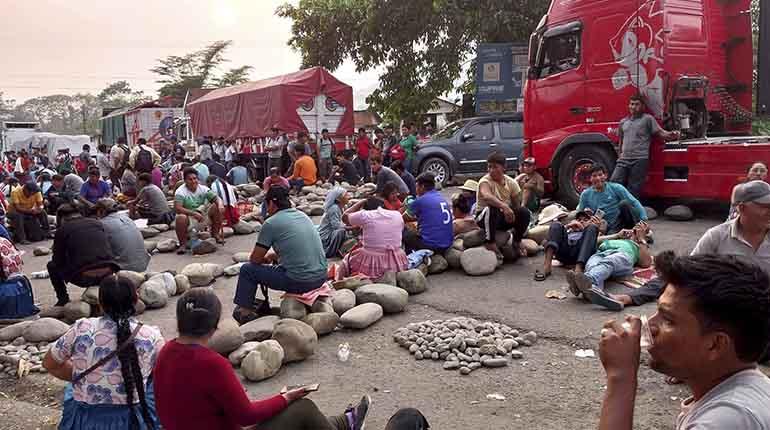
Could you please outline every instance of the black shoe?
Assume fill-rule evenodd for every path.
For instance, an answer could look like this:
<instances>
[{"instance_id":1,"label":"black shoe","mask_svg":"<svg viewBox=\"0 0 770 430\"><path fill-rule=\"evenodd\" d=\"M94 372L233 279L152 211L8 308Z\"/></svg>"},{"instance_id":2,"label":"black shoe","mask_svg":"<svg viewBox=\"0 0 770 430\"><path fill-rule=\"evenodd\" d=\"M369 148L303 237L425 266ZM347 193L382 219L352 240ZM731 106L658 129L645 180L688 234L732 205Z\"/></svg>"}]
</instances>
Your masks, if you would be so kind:
<instances>
[{"instance_id":1,"label":"black shoe","mask_svg":"<svg viewBox=\"0 0 770 430\"><path fill-rule=\"evenodd\" d=\"M233 310L232 317L239 325L243 325L254 320L259 319L260 315L254 312L250 312L246 314L240 312L241 307L237 307Z\"/></svg>"},{"instance_id":2,"label":"black shoe","mask_svg":"<svg viewBox=\"0 0 770 430\"><path fill-rule=\"evenodd\" d=\"M620 302L616 300L611 297L607 293L600 289L596 287L592 287L588 295L589 300L594 304L605 307L610 310L618 312L624 310L624 305Z\"/></svg>"},{"instance_id":3,"label":"black shoe","mask_svg":"<svg viewBox=\"0 0 770 430\"><path fill-rule=\"evenodd\" d=\"M371 404L371 399L368 395L364 395L359 403L354 407L350 406L346 409L345 414L346 418L347 418L350 430L363 430L365 426L365 420Z\"/></svg>"}]
</instances>

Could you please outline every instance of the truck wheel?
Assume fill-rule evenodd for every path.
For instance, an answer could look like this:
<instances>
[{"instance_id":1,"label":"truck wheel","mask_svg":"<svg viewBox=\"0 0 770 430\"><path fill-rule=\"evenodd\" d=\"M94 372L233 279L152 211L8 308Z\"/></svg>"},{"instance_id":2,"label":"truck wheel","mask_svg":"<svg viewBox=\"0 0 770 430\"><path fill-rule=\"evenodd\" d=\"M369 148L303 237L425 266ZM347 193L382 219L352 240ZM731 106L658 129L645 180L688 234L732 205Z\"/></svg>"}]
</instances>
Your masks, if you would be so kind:
<instances>
[{"instance_id":1,"label":"truck wheel","mask_svg":"<svg viewBox=\"0 0 770 430\"><path fill-rule=\"evenodd\" d=\"M603 166L607 169L609 177L614 167L614 158L606 149L592 145L580 145L572 148L563 156L558 164L558 190L556 194L559 201L563 204L570 208L576 207L579 201L580 194L586 189L591 186L590 179L590 172L591 168L595 163Z\"/></svg>"},{"instance_id":2,"label":"truck wheel","mask_svg":"<svg viewBox=\"0 0 770 430\"><path fill-rule=\"evenodd\" d=\"M430 172L434 174L436 179L443 187L446 183L450 178L450 172L449 167L446 162L442 159L437 157L433 157L423 162L420 169L420 173Z\"/></svg>"}]
</instances>

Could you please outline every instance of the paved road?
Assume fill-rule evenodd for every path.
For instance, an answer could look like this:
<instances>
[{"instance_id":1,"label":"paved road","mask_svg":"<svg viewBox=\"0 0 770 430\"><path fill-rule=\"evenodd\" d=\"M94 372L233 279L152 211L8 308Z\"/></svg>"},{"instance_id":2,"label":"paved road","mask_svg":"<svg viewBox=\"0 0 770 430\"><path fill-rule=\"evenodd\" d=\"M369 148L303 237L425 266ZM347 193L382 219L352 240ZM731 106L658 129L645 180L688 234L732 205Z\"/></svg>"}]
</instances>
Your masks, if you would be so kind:
<instances>
[{"instance_id":1,"label":"paved road","mask_svg":"<svg viewBox=\"0 0 770 430\"><path fill-rule=\"evenodd\" d=\"M553 277L539 284L532 280L532 272L543 262L541 255L506 266L491 276L475 278L452 272L429 277L429 291L411 298L406 313L387 317L368 329L360 332L340 331L321 339L317 354L306 361L285 366L274 378L258 383L244 383L253 397L267 396L287 384L319 382L322 388L311 396L327 414L340 413L347 404L355 401L364 393L370 394L375 402L367 429L383 429L388 417L400 407L416 407L422 410L435 429L496 429L527 428L532 429L595 428L605 383L599 359L578 359L573 354L577 348L596 348L599 328L606 319L620 316L572 299L560 301L545 298L545 291L565 287L562 269L555 268ZM410 322L450 318L458 315L502 322L516 328L538 331L540 339L534 347L525 349L525 359L503 369L481 369L468 376L442 370L440 362L416 361L392 341L392 331ZM638 429L671 429L680 400L687 395L684 388L664 385L662 377L643 366L636 411ZM719 222L719 215L684 223L657 220L652 223L655 233L655 250L672 249L686 253L706 229ZM205 258L164 254L153 256L151 270L180 269L191 262L210 261L229 265L231 254L252 248L254 235L229 239L225 248ZM141 318L147 323L158 325L168 339L176 335L173 311L176 299L172 299L165 309L146 312ZM215 289L225 305L225 312L231 312L235 278L218 280ZM47 280L37 280L33 283L37 300L47 307L55 301ZM26 247L30 253L25 260L27 272L42 269L48 257L31 257L31 247ZM351 360L343 364L336 359L337 346L348 341L352 350ZM653 314L655 306L651 304L627 312ZM486 400L486 394L499 393L506 397L505 401Z\"/></svg>"}]
</instances>

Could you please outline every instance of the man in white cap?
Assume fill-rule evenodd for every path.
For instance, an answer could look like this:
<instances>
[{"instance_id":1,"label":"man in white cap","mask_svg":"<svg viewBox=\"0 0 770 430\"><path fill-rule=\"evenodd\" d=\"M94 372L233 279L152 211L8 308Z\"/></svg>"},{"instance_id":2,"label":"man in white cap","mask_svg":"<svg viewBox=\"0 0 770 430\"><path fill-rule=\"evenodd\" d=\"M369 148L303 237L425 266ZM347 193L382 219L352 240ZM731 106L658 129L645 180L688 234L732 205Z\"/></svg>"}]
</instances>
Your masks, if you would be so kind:
<instances>
[{"instance_id":1,"label":"man in white cap","mask_svg":"<svg viewBox=\"0 0 770 430\"><path fill-rule=\"evenodd\" d=\"M470 214L475 214L476 212L477 200L477 196L479 185L478 181L472 180L466 180L463 185L459 189L461 190L461 194L467 199L471 206Z\"/></svg>"},{"instance_id":2,"label":"man in white cap","mask_svg":"<svg viewBox=\"0 0 770 430\"><path fill-rule=\"evenodd\" d=\"M536 170L536 161L534 157L528 157L523 160L521 164L521 169L522 173L515 178L522 191L522 205L528 208L531 212L535 213L540 210L540 199L544 194L545 190L544 185L544 178Z\"/></svg>"}]
</instances>

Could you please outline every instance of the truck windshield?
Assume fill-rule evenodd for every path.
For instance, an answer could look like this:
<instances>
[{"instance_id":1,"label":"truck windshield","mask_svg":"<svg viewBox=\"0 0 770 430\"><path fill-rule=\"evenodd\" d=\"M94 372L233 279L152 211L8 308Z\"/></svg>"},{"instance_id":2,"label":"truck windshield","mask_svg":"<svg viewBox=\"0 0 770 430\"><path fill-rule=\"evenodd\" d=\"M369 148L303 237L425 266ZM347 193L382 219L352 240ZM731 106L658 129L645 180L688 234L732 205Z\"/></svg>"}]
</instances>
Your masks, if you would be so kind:
<instances>
[{"instance_id":1,"label":"truck windshield","mask_svg":"<svg viewBox=\"0 0 770 430\"><path fill-rule=\"evenodd\" d=\"M433 140L440 139L444 139L452 137L456 132L464 127L470 120L468 119L464 119L453 122L449 124L444 128L433 136Z\"/></svg>"}]
</instances>

